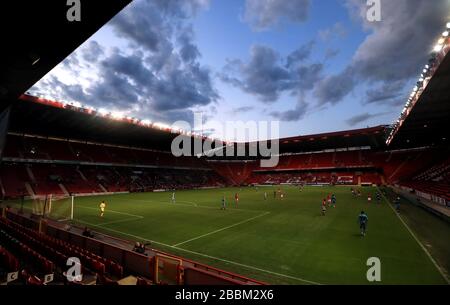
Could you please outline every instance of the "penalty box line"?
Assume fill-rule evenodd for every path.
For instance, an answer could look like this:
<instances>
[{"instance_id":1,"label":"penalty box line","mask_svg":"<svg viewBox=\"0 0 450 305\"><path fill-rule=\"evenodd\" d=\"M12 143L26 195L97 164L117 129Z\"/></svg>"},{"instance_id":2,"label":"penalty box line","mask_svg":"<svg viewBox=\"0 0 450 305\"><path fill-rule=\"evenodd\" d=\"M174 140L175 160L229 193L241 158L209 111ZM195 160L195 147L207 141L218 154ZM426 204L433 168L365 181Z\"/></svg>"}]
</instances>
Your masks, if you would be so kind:
<instances>
[{"instance_id":1,"label":"penalty box line","mask_svg":"<svg viewBox=\"0 0 450 305\"><path fill-rule=\"evenodd\" d=\"M263 213L253 217L247 219L228 226L221 228L205 234L195 237L179 243L173 245L173 247L177 247L184 244L188 243L213 234L223 231L242 224L249 222L253 220L264 216L270 213L271 212L267 212Z\"/></svg>"},{"instance_id":2,"label":"penalty box line","mask_svg":"<svg viewBox=\"0 0 450 305\"><path fill-rule=\"evenodd\" d=\"M124 215L130 216L142 219L144 218L144 216L132 214L130 213L123 212L112 210L107 209L105 212L106 213L112 213ZM95 210L99 211L99 208L88 207L82 206L77 206L77 208L81 208Z\"/></svg>"},{"instance_id":3,"label":"penalty box line","mask_svg":"<svg viewBox=\"0 0 450 305\"><path fill-rule=\"evenodd\" d=\"M78 222L90 225L90 226L102 228L104 226L112 224L122 223L126 222L135 221L142 219L143 218L138 218L134 217L132 218L128 218L120 220L112 221L107 222L98 224L94 224L81 220L75 220L75 222Z\"/></svg>"},{"instance_id":4,"label":"penalty box line","mask_svg":"<svg viewBox=\"0 0 450 305\"><path fill-rule=\"evenodd\" d=\"M268 270L249 265L244 264L217 257L212 256L207 254L197 252L174 246L160 242L152 240L139 236L113 229L112 228L102 227L101 229L113 232L119 234L127 236L140 240L149 242L160 245L166 247L178 250L195 255L222 262L252 270L261 272L281 277L295 280L301 282L314 285L323 285L320 283L316 282L297 277L283 274ZM94 226L99 226L83 221L79 221L86 224Z\"/></svg>"}]
</instances>

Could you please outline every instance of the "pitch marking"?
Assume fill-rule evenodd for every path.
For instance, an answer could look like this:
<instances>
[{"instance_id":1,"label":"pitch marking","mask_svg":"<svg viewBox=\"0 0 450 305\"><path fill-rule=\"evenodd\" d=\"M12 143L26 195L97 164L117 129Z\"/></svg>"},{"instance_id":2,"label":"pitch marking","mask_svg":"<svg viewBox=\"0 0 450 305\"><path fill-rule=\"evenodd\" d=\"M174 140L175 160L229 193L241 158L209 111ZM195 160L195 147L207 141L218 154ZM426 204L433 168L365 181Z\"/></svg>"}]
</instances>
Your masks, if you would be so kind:
<instances>
[{"instance_id":1,"label":"pitch marking","mask_svg":"<svg viewBox=\"0 0 450 305\"><path fill-rule=\"evenodd\" d=\"M100 227L105 225L121 223L126 222L139 220L144 218L142 217L143 218L138 218L134 217L132 218L128 218L120 220L115 221L111 221L99 224L98 226Z\"/></svg>"},{"instance_id":2,"label":"pitch marking","mask_svg":"<svg viewBox=\"0 0 450 305\"><path fill-rule=\"evenodd\" d=\"M394 213L409 232L415 240L423 250L437 269L441 275L447 283L448 284L450 284L450 281L445 274L441 268L434 259L429 252L423 245L406 223L395 209L394 209L389 201L381 191L380 191L377 186L377 189L382 195L385 200Z\"/></svg>"},{"instance_id":3,"label":"pitch marking","mask_svg":"<svg viewBox=\"0 0 450 305\"><path fill-rule=\"evenodd\" d=\"M246 223L253 220L264 216L270 213L271 212L266 212L261 214L247 219L231 225L224 227L208 233L195 237L179 243L173 245L174 247L178 247L179 246L190 242L213 234L220 232L239 225Z\"/></svg>"},{"instance_id":4,"label":"pitch marking","mask_svg":"<svg viewBox=\"0 0 450 305\"><path fill-rule=\"evenodd\" d=\"M107 212L112 213L124 215L126 215L138 218L144 218L144 216L132 214L118 211L108 209ZM100 209L96 208L83 206L77 206L77 208L81 208L95 210L99 211L98 210Z\"/></svg>"},{"instance_id":5,"label":"pitch marking","mask_svg":"<svg viewBox=\"0 0 450 305\"><path fill-rule=\"evenodd\" d=\"M316 282L297 277L292 276L279 273L252 266L220 258L201 253L174 246L159 242L155 241L139 236L119 231L114 229L104 227L101 229L132 237L139 240L146 241L156 244L193 254L199 256L215 260L234 265L261 272L277 276L291 279L310 284L317 285L323 285L320 283ZM89 223L84 221L80 221L80 222L91 225L93 225Z\"/></svg>"},{"instance_id":6,"label":"pitch marking","mask_svg":"<svg viewBox=\"0 0 450 305\"><path fill-rule=\"evenodd\" d=\"M195 203L187 201L177 201L180 202L185 202L190 204L188 204L167 202L161 201L149 200L131 199L127 199L127 201L131 201L149 203L155 203L167 206L172 206L174 205L191 207L207 209L216 210L220 210L220 208L218 207L214 207L199 205ZM236 211L256 213L260 211L246 209L234 208L227 208L227 210Z\"/></svg>"}]
</instances>

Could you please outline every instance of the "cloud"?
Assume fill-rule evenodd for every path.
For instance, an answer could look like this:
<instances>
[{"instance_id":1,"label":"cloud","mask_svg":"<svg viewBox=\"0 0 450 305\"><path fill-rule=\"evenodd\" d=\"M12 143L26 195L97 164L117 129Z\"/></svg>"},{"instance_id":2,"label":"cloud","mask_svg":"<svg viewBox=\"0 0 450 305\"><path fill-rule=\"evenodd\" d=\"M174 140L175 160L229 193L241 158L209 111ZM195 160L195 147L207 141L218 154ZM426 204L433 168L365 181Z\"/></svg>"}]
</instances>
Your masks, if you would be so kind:
<instances>
[{"instance_id":1,"label":"cloud","mask_svg":"<svg viewBox=\"0 0 450 305\"><path fill-rule=\"evenodd\" d=\"M86 47L82 49L81 53L84 60L90 63L96 63L104 54L104 50L102 46L100 46L98 42L94 40L90 40L86 45Z\"/></svg>"},{"instance_id":2,"label":"cloud","mask_svg":"<svg viewBox=\"0 0 450 305\"><path fill-rule=\"evenodd\" d=\"M367 7L364 2L357 0L347 0L346 4L351 15L362 24L364 28L370 32L358 48L351 61L343 71L333 76L328 77L321 81L316 91L319 105L340 103L357 85L365 83L371 86L378 84L389 87L394 83L398 85L402 83L407 84L409 80L414 79L419 73L422 66L426 63L434 41L439 35L447 20L450 2L446 0L427 1L415 0L381 0L382 22L367 22L366 17ZM386 99L396 106L399 102L391 89L391 95L383 97L380 93L373 89L368 89L367 95L369 103L386 103Z\"/></svg>"},{"instance_id":3,"label":"cloud","mask_svg":"<svg viewBox=\"0 0 450 305\"><path fill-rule=\"evenodd\" d=\"M280 65L279 61L280 59L278 54L271 48L263 46L254 46L251 50L251 60L246 64L242 64L240 69L243 76L242 87L244 91L257 95L260 100L269 103L276 101L280 92L289 88L292 87L290 71Z\"/></svg>"},{"instance_id":4,"label":"cloud","mask_svg":"<svg viewBox=\"0 0 450 305\"><path fill-rule=\"evenodd\" d=\"M365 103L370 104L376 103L391 104L395 104L398 102L399 98L405 95L404 89L405 87L405 81L396 81L398 82L387 83L383 83L380 87L368 89L366 92L366 98Z\"/></svg>"},{"instance_id":5,"label":"cloud","mask_svg":"<svg viewBox=\"0 0 450 305\"><path fill-rule=\"evenodd\" d=\"M236 114L248 112L254 110L254 107L252 106L243 106L241 107L233 108L232 111L232 113Z\"/></svg>"},{"instance_id":6,"label":"cloud","mask_svg":"<svg viewBox=\"0 0 450 305\"><path fill-rule=\"evenodd\" d=\"M325 52L325 60L328 60L333 58L337 56L338 54L339 56L340 50L331 48L328 48Z\"/></svg>"},{"instance_id":7,"label":"cloud","mask_svg":"<svg viewBox=\"0 0 450 305\"><path fill-rule=\"evenodd\" d=\"M321 40L326 42L334 38L341 38L341 39L346 37L348 33L347 30L343 24L339 22L336 22L332 27L319 31L318 35Z\"/></svg>"},{"instance_id":8,"label":"cloud","mask_svg":"<svg viewBox=\"0 0 450 305\"><path fill-rule=\"evenodd\" d=\"M183 61L186 62L191 63L195 61L201 55L197 47L194 43L193 41L194 33L192 27L193 26L189 26L179 35L178 40L178 41L180 45L180 55Z\"/></svg>"},{"instance_id":9,"label":"cloud","mask_svg":"<svg viewBox=\"0 0 450 305\"><path fill-rule=\"evenodd\" d=\"M323 106L327 104L334 105L338 103L346 96L352 91L356 83L355 77L352 69L349 68L339 74L329 76L320 81L316 87L314 94L317 99L318 106Z\"/></svg>"},{"instance_id":10,"label":"cloud","mask_svg":"<svg viewBox=\"0 0 450 305\"><path fill-rule=\"evenodd\" d=\"M287 56L287 67L297 64L304 61L310 57L312 50L314 46L314 41L305 44Z\"/></svg>"},{"instance_id":11,"label":"cloud","mask_svg":"<svg viewBox=\"0 0 450 305\"><path fill-rule=\"evenodd\" d=\"M289 110L285 111L274 111L270 113L272 116L280 120L289 122L301 120L305 115L308 109L308 104L302 99L300 99L297 103L294 109Z\"/></svg>"},{"instance_id":12,"label":"cloud","mask_svg":"<svg viewBox=\"0 0 450 305\"><path fill-rule=\"evenodd\" d=\"M384 0L381 2L382 16L382 22L370 23L363 19L364 26L368 27L372 32L359 47L354 57L354 66L358 68L359 74L369 80L382 81L391 81L404 80L417 75L421 68L426 62L434 42L440 34L448 19L448 13L450 9L450 2L446 0L425 1L417 0L398 0L394 1ZM357 1L349 0L350 4L356 5Z\"/></svg>"},{"instance_id":13,"label":"cloud","mask_svg":"<svg viewBox=\"0 0 450 305\"><path fill-rule=\"evenodd\" d=\"M219 96L214 86L210 70L199 63L200 53L195 43L195 35L190 21L199 9L206 7L210 1L200 0L179 1L175 0L141 0L135 2L114 18L110 24L115 34L126 41L130 47L106 50L95 41L90 40L66 60L66 65L74 69L83 64L77 59L82 57L83 63L91 67L89 74L96 75L85 86L70 84L66 84L56 75L47 76L34 87L38 90L44 90L51 93L54 97L62 100L77 101L87 105L112 110L124 111L131 115L169 122L181 119L192 120L192 108L205 106L217 102Z\"/></svg>"},{"instance_id":14,"label":"cloud","mask_svg":"<svg viewBox=\"0 0 450 305\"><path fill-rule=\"evenodd\" d=\"M310 4L310 0L246 0L244 16L244 21L250 24L251 28L258 31L265 30L281 21L302 22L306 21L308 16Z\"/></svg>"},{"instance_id":15,"label":"cloud","mask_svg":"<svg viewBox=\"0 0 450 305\"><path fill-rule=\"evenodd\" d=\"M370 119L388 114L390 114L388 112L376 113L371 114L366 112L358 115L356 115L346 120L346 123L350 126L355 126L366 121Z\"/></svg>"},{"instance_id":16,"label":"cloud","mask_svg":"<svg viewBox=\"0 0 450 305\"><path fill-rule=\"evenodd\" d=\"M82 67L79 59L77 53L73 53L62 61L61 65L68 71L75 74L79 72Z\"/></svg>"},{"instance_id":17,"label":"cloud","mask_svg":"<svg viewBox=\"0 0 450 305\"><path fill-rule=\"evenodd\" d=\"M256 45L251 48L249 62L244 62L235 59L228 61L220 76L223 81L240 88L245 92L256 96L261 102L270 104L276 102L281 94L286 92L295 95L303 91L312 89L314 85L322 76L323 66L321 63L305 64L304 61L310 56L312 44L307 42L307 44L290 53L286 58L282 58L274 49L266 46Z\"/></svg>"},{"instance_id":18,"label":"cloud","mask_svg":"<svg viewBox=\"0 0 450 305\"><path fill-rule=\"evenodd\" d=\"M323 64L319 63L315 63L308 65L300 66L294 70L294 74L296 79L296 84L292 91L300 93L304 91L313 89L316 84L322 79Z\"/></svg>"}]
</instances>

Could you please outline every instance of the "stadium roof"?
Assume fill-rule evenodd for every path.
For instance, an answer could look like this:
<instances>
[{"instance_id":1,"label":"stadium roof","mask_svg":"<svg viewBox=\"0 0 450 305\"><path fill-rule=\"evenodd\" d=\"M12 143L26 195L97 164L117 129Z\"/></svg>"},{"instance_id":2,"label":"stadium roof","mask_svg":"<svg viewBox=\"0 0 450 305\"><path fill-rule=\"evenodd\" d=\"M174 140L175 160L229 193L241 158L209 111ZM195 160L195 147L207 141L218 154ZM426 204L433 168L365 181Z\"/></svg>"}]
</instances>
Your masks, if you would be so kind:
<instances>
[{"instance_id":1,"label":"stadium roof","mask_svg":"<svg viewBox=\"0 0 450 305\"><path fill-rule=\"evenodd\" d=\"M23 94L12 106L9 131L20 134L27 134L102 143L136 147L166 151L170 151L172 140L182 131L175 131L167 127L154 126L132 118L116 118L108 114L101 114L91 109L78 107ZM294 137L280 139L280 153L293 153L324 150L328 149L369 146L373 148L380 148L385 147L385 126L379 126L370 128ZM257 144L257 142L245 143L248 145ZM204 137L193 136L204 139Z\"/></svg>"},{"instance_id":2,"label":"stadium roof","mask_svg":"<svg viewBox=\"0 0 450 305\"><path fill-rule=\"evenodd\" d=\"M311 135L300 136L280 139L281 153L296 152L318 151L322 150L355 147L370 147L374 149L384 148L385 146L386 126L377 126L368 128L342 131Z\"/></svg>"},{"instance_id":3,"label":"stadium roof","mask_svg":"<svg viewBox=\"0 0 450 305\"><path fill-rule=\"evenodd\" d=\"M433 146L449 145L449 140L448 123L450 119L450 40L449 32L450 30L450 21L434 47L432 53L408 99L398 120L393 124L392 129L387 138L387 144L393 148L401 148Z\"/></svg>"},{"instance_id":4,"label":"stadium roof","mask_svg":"<svg viewBox=\"0 0 450 305\"><path fill-rule=\"evenodd\" d=\"M435 73L411 110L409 114L398 129L389 146L394 148L401 147L401 148L410 147L430 146L448 144L449 140L450 106L450 56L447 55L439 66Z\"/></svg>"},{"instance_id":5,"label":"stadium roof","mask_svg":"<svg viewBox=\"0 0 450 305\"><path fill-rule=\"evenodd\" d=\"M47 137L51 137L101 143L136 147L159 150L170 150L171 143L173 139L177 134L164 129L150 128L142 124L137 124L127 119L115 119L109 116L105 116L88 109L78 108L60 103L50 101L27 95L23 95L11 108L11 113L9 131L14 133L36 135Z\"/></svg>"},{"instance_id":6,"label":"stadium roof","mask_svg":"<svg viewBox=\"0 0 450 305\"><path fill-rule=\"evenodd\" d=\"M346 150L347 149L382 149L386 148L385 139L387 131L386 126L379 126L361 129L350 130L326 133L311 135L306 135L279 139L279 154L291 154L322 151L340 149ZM270 148L272 147L271 142L265 143L267 141L256 141L254 142L245 143L246 151L250 151L249 146L258 147L262 144L261 146ZM244 156L246 157L232 157L226 159L239 160L250 160L254 158Z\"/></svg>"},{"instance_id":7,"label":"stadium roof","mask_svg":"<svg viewBox=\"0 0 450 305\"><path fill-rule=\"evenodd\" d=\"M81 21L68 22L67 12L70 7L65 3L68 1L39 1L15 0L13 1L3 1L0 5L0 26L3 30L0 54L0 109L15 100L72 52L128 4L132 0L91 0L82 2L81 13Z\"/></svg>"}]
</instances>

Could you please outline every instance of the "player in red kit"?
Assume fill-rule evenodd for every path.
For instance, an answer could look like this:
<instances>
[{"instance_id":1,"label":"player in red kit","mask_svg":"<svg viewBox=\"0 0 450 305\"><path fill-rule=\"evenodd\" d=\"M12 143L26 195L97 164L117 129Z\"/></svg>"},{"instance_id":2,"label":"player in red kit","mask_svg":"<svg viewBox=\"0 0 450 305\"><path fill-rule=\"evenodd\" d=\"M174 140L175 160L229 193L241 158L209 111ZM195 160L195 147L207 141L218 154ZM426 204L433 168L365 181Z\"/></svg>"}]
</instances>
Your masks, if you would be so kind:
<instances>
[{"instance_id":1,"label":"player in red kit","mask_svg":"<svg viewBox=\"0 0 450 305\"><path fill-rule=\"evenodd\" d=\"M326 199L323 199L322 204L322 208L321 213L322 211L322 216L325 216L326 210L326 203L327 205Z\"/></svg>"},{"instance_id":2,"label":"player in red kit","mask_svg":"<svg viewBox=\"0 0 450 305\"><path fill-rule=\"evenodd\" d=\"M237 208L238 206L239 198L239 194L237 193L235 193L235 202Z\"/></svg>"}]
</instances>

